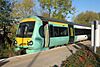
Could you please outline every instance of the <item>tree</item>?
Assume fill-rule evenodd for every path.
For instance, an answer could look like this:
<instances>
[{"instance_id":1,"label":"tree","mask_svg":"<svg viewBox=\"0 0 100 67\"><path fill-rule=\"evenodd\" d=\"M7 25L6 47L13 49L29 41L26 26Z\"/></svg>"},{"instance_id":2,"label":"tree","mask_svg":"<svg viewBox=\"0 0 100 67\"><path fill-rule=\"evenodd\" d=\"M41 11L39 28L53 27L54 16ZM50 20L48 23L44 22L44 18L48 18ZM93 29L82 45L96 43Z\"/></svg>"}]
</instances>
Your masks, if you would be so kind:
<instances>
[{"instance_id":1,"label":"tree","mask_svg":"<svg viewBox=\"0 0 100 67\"><path fill-rule=\"evenodd\" d=\"M87 12L83 12L78 15L74 18L74 22L78 23L79 24L83 24L89 26L90 26L91 22L95 20L98 20L99 18L98 14L95 12L89 11L85 11Z\"/></svg>"},{"instance_id":2,"label":"tree","mask_svg":"<svg viewBox=\"0 0 100 67\"><path fill-rule=\"evenodd\" d=\"M2 23L5 24L9 22L11 22L11 16L10 18L11 8L11 3L9 1L5 0L0 0L0 25L2 25Z\"/></svg>"},{"instance_id":3,"label":"tree","mask_svg":"<svg viewBox=\"0 0 100 67\"><path fill-rule=\"evenodd\" d=\"M11 31L8 29L8 26L10 26L10 23L13 21L10 15L11 11L12 11L11 6L12 8L12 3L7 0L0 0L0 28L3 32L2 33L4 34L0 34L0 58L5 57L7 57L11 54L8 52L13 52L12 49L11 45L12 43L11 39L8 37L8 33ZM1 33L1 32L0 31L0 33Z\"/></svg>"},{"instance_id":4,"label":"tree","mask_svg":"<svg viewBox=\"0 0 100 67\"><path fill-rule=\"evenodd\" d=\"M12 12L11 15L16 19L23 18L29 16L33 14L33 10L34 4L32 0L24 0L21 2L16 2L16 0L13 4Z\"/></svg>"},{"instance_id":5,"label":"tree","mask_svg":"<svg viewBox=\"0 0 100 67\"><path fill-rule=\"evenodd\" d=\"M64 19L65 21L65 17L70 13L73 13L71 12L75 10L72 6L72 1L70 0L40 0L40 5L41 5L43 10L45 11L43 12L46 12L49 16L51 18ZM43 13L43 14L44 14L45 13Z\"/></svg>"},{"instance_id":6,"label":"tree","mask_svg":"<svg viewBox=\"0 0 100 67\"><path fill-rule=\"evenodd\" d=\"M100 13L98 13L99 19L100 22Z\"/></svg>"},{"instance_id":7,"label":"tree","mask_svg":"<svg viewBox=\"0 0 100 67\"><path fill-rule=\"evenodd\" d=\"M4 44L5 44L6 34L7 33L6 30L7 30L6 27L10 24L8 23L12 22L12 20L11 15L10 17L12 3L11 3L7 0L0 0L0 24L1 30L2 28L4 32L3 39L2 40ZM4 46L5 46L5 45L4 45Z\"/></svg>"}]
</instances>

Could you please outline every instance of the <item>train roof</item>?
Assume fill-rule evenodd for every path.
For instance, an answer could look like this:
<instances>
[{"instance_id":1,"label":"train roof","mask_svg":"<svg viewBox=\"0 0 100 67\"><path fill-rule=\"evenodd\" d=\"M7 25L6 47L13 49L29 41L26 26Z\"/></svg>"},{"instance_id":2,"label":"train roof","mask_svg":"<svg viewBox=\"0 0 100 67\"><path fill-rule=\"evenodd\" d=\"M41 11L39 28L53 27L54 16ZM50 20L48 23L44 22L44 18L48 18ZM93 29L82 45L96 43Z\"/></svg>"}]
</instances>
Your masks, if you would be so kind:
<instances>
[{"instance_id":1,"label":"train roof","mask_svg":"<svg viewBox=\"0 0 100 67\"><path fill-rule=\"evenodd\" d=\"M50 18L39 16L38 16L41 20L46 21L51 21L55 22L64 23L72 25L74 25L84 27L82 26L87 27L89 27L81 24L78 24L76 23L63 20L53 19L55 18Z\"/></svg>"},{"instance_id":2,"label":"train roof","mask_svg":"<svg viewBox=\"0 0 100 67\"><path fill-rule=\"evenodd\" d=\"M38 16L41 20L46 21L50 21L62 23L72 24L73 26L74 23L68 21L55 19L54 18L50 18L39 16Z\"/></svg>"},{"instance_id":3,"label":"train roof","mask_svg":"<svg viewBox=\"0 0 100 67\"><path fill-rule=\"evenodd\" d=\"M85 28L89 29L91 28L85 25L79 24L77 24L77 23L64 20L60 20L52 18L45 17L41 16L29 16L25 18L36 17L37 17L41 19L43 21L50 21L54 22L63 23L67 24L74 25L74 27L79 28Z\"/></svg>"}]
</instances>

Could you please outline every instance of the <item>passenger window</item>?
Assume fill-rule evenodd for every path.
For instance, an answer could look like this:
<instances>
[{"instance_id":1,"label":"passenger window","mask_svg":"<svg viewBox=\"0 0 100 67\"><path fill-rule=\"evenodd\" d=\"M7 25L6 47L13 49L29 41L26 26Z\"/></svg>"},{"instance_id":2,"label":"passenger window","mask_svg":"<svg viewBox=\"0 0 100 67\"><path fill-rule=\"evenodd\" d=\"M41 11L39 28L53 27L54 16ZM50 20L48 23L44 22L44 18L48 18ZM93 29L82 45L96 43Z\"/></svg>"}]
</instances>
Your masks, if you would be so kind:
<instances>
[{"instance_id":1,"label":"passenger window","mask_svg":"<svg viewBox=\"0 0 100 67\"><path fill-rule=\"evenodd\" d=\"M50 37L57 37L64 36L68 36L68 28L66 27L62 27L50 26L49 31L50 29Z\"/></svg>"},{"instance_id":2,"label":"passenger window","mask_svg":"<svg viewBox=\"0 0 100 67\"><path fill-rule=\"evenodd\" d=\"M53 31L54 30L53 25L50 25L49 28L49 33L50 37L53 37L54 36Z\"/></svg>"},{"instance_id":3,"label":"passenger window","mask_svg":"<svg viewBox=\"0 0 100 67\"><path fill-rule=\"evenodd\" d=\"M58 27L51 25L49 27L49 33L50 37L55 37L68 36L68 28L66 27ZM43 25L42 25L39 30L40 36L44 37L44 29Z\"/></svg>"}]
</instances>

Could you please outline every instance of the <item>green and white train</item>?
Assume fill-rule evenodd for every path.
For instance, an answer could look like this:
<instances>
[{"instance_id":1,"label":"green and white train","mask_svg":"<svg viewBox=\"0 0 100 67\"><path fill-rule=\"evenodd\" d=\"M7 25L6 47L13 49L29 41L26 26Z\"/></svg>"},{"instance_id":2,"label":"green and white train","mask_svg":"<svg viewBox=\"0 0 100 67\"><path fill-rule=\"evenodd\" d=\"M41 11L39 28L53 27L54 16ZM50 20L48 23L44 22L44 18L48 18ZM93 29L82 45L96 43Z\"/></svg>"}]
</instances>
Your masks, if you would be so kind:
<instances>
[{"instance_id":1,"label":"green and white train","mask_svg":"<svg viewBox=\"0 0 100 67\"><path fill-rule=\"evenodd\" d=\"M15 50L17 51L21 51L21 53L32 53L39 52L43 50L47 50L53 47L59 46L61 45L73 43L79 41L88 39L91 33L91 28L89 27L83 26L76 24L75 24L71 22L58 20L52 19L47 18L39 16L31 16L26 18L25 18L21 20L18 26L17 33L16 31L15 46L16 46Z\"/></svg>"}]
</instances>

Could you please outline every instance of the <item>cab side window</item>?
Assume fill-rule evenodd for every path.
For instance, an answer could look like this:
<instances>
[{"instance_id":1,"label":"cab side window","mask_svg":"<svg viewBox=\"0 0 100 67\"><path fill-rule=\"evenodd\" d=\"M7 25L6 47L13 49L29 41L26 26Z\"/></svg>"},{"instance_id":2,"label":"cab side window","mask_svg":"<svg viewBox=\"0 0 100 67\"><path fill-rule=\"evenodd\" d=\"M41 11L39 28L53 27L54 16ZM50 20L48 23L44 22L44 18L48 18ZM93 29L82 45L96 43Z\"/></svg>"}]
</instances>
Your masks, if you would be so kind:
<instances>
[{"instance_id":1,"label":"cab side window","mask_svg":"<svg viewBox=\"0 0 100 67\"><path fill-rule=\"evenodd\" d=\"M44 37L44 26L42 25L39 29L40 36Z\"/></svg>"}]
</instances>

